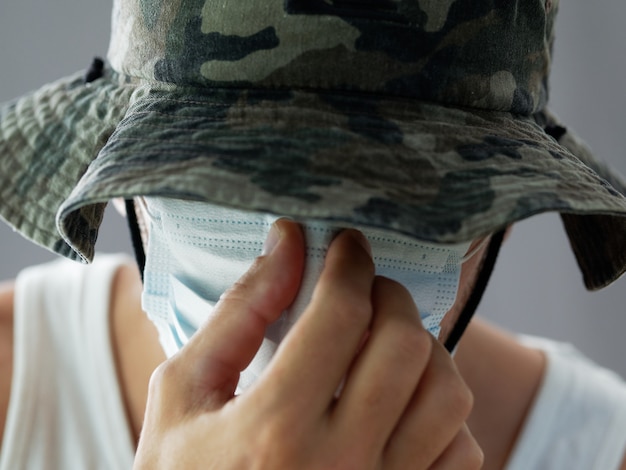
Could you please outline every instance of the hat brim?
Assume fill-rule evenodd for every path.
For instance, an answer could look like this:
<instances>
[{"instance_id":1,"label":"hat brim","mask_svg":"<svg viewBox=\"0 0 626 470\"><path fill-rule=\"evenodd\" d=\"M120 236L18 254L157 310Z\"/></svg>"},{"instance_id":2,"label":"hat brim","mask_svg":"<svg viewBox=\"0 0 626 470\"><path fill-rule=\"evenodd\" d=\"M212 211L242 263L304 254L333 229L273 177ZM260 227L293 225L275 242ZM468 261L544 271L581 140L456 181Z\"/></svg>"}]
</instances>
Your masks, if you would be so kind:
<instances>
[{"instance_id":1,"label":"hat brim","mask_svg":"<svg viewBox=\"0 0 626 470\"><path fill-rule=\"evenodd\" d=\"M55 217L60 205L68 196L124 115L133 89L122 85L109 74L91 85L85 82L83 73L78 73L47 85L34 92L3 106L0 111L0 217L26 237L49 249L73 259L80 259L79 255L64 242L55 225ZM84 234L91 240L95 241L95 234Z\"/></svg>"},{"instance_id":2,"label":"hat brim","mask_svg":"<svg viewBox=\"0 0 626 470\"><path fill-rule=\"evenodd\" d=\"M503 113L445 107L420 101L363 94L231 89L202 89L138 86L126 115L58 213L58 225L66 240L88 260L94 247L85 237L100 225L93 208L115 197L150 195L202 201L246 210L265 211L298 219L311 218L391 230L436 243L460 243L491 233L516 221L541 212L557 211L571 218L565 224L588 288L600 288L621 275L626 267L624 244L626 232L626 201L620 193L541 129L532 118ZM600 236L587 237L600 227L613 233L598 246Z\"/></svg>"}]
</instances>

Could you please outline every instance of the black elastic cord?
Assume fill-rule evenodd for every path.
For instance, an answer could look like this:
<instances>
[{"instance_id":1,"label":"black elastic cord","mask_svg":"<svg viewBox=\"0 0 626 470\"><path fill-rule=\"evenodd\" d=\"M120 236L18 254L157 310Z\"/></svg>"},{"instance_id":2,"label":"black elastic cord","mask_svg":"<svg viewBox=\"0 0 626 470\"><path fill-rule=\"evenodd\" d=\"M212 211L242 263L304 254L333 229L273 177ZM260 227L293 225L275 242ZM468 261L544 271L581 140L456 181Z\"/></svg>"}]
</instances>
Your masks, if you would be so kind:
<instances>
[{"instance_id":1,"label":"black elastic cord","mask_svg":"<svg viewBox=\"0 0 626 470\"><path fill-rule=\"evenodd\" d=\"M97 57L95 57L89 67L85 74L84 79L84 83L90 83L102 77L104 73L104 61Z\"/></svg>"},{"instance_id":2,"label":"black elastic cord","mask_svg":"<svg viewBox=\"0 0 626 470\"><path fill-rule=\"evenodd\" d=\"M130 232L132 245L136 261L138 265L142 281L143 283L144 276L145 262L146 260L141 233L135 209L134 201L131 199L125 199L125 205L127 216L127 221Z\"/></svg>"},{"instance_id":3,"label":"black elastic cord","mask_svg":"<svg viewBox=\"0 0 626 470\"><path fill-rule=\"evenodd\" d=\"M561 137L567 133L567 129L564 127L557 124L553 124L555 125L549 125L545 126L544 131L549 135L554 138L557 142L560 141Z\"/></svg>"},{"instance_id":4,"label":"black elastic cord","mask_svg":"<svg viewBox=\"0 0 626 470\"><path fill-rule=\"evenodd\" d=\"M445 342L445 347L449 352L453 351L462 335L465 331L477 308L481 300L490 278L499 252L503 241L506 229L493 234L488 246L487 253L480 269L477 280L472 292L457 321Z\"/></svg>"}]
</instances>

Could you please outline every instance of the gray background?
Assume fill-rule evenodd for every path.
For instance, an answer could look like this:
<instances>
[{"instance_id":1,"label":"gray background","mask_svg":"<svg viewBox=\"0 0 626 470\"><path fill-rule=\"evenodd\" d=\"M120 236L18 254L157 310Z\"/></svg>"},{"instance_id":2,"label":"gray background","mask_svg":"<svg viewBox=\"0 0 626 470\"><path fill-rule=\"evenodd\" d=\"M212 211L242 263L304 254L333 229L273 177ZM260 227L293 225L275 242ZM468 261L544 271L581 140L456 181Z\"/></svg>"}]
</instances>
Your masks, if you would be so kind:
<instances>
[{"instance_id":1,"label":"gray background","mask_svg":"<svg viewBox=\"0 0 626 470\"><path fill-rule=\"evenodd\" d=\"M518 224L504 247L492 281L480 310L481 314L514 331L545 335L574 343L589 356L626 376L626 363L622 359L626 351L623 335L626 330L626 277L599 293L589 293L585 291L558 216L549 213ZM568 0L562 2L557 28L557 39L551 100L553 108L566 123L582 134L594 151L626 174L626 160L622 159L626 101L623 85L626 80L626 29L622 26L626 13L626 2L590 2L586 0ZM51 2L36 0L21 0L0 4L0 101L5 101L50 81L87 67L94 55L105 56L108 43L110 4L99 0L58 0ZM0 223L0 279L13 277L22 267L54 258L51 254L23 240ZM109 209L97 244L100 251L130 251L125 223Z\"/></svg>"}]
</instances>

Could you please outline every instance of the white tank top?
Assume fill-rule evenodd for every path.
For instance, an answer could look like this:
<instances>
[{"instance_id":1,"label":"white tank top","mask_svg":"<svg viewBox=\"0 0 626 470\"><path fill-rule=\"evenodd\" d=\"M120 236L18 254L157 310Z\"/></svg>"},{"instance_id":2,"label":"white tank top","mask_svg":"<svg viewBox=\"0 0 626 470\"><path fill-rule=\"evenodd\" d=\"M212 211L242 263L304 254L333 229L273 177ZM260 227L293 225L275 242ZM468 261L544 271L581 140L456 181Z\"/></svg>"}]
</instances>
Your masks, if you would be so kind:
<instances>
[{"instance_id":1,"label":"white tank top","mask_svg":"<svg viewBox=\"0 0 626 470\"><path fill-rule=\"evenodd\" d=\"M523 344L546 351L547 367L542 384L506 469L507 470L618 470L626 452L626 382L614 372L599 366L584 356L570 344L527 336L520 338Z\"/></svg>"},{"instance_id":2,"label":"white tank top","mask_svg":"<svg viewBox=\"0 0 626 470\"><path fill-rule=\"evenodd\" d=\"M131 469L133 460L134 448L117 380L109 331L109 298L111 281L117 268L130 260L122 256L100 256L93 265L85 266L63 260L27 269L18 276L16 283L14 318L14 362L12 387L0 458L0 470L31 469L69 470L97 469L108 470ZM506 469L512 470L617 470L626 449L626 383L615 374L594 364L569 345L541 339L525 337L522 342L546 351L548 364L541 388Z\"/></svg>"},{"instance_id":3,"label":"white tank top","mask_svg":"<svg viewBox=\"0 0 626 470\"><path fill-rule=\"evenodd\" d=\"M111 283L116 269L129 259L119 256L99 256L93 265L83 266L73 262L62 260L24 270L16 280L14 310L14 358L12 386L0 458L0 470L33 469L67 470L104 469L108 470L131 469L133 461L134 448L117 379L109 329L109 298Z\"/></svg>"}]
</instances>

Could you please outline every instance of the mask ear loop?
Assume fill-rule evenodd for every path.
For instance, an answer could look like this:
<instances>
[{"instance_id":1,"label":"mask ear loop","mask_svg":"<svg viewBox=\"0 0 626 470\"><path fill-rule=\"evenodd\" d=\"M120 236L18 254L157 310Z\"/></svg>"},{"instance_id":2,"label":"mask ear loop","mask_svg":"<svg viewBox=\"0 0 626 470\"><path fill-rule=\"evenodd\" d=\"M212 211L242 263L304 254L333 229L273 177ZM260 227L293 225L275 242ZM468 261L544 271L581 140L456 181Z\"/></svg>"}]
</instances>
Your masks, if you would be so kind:
<instances>
[{"instance_id":1,"label":"mask ear loop","mask_svg":"<svg viewBox=\"0 0 626 470\"><path fill-rule=\"evenodd\" d=\"M462 264L469 260L489 242L491 238L490 236L485 236L472 250L466 253L460 261L460 264Z\"/></svg>"},{"instance_id":2,"label":"mask ear loop","mask_svg":"<svg viewBox=\"0 0 626 470\"><path fill-rule=\"evenodd\" d=\"M136 261L138 265L142 282L143 284L144 276L145 262L146 260L141 233L136 213L134 201L131 199L125 199L125 205L127 217L127 222L130 232L132 245Z\"/></svg>"},{"instance_id":3,"label":"mask ear loop","mask_svg":"<svg viewBox=\"0 0 626 470\"><path fill-rule=\"evenodd\" d=\"M491 275L506 232L506 228L496 233L492 236L488 246L486 255L480 269L476 283L468 300L447 339L446 338L445 347L449 352L453 351L462 335L465 331L481 300Z\"/></svg>"}]
</instances>

